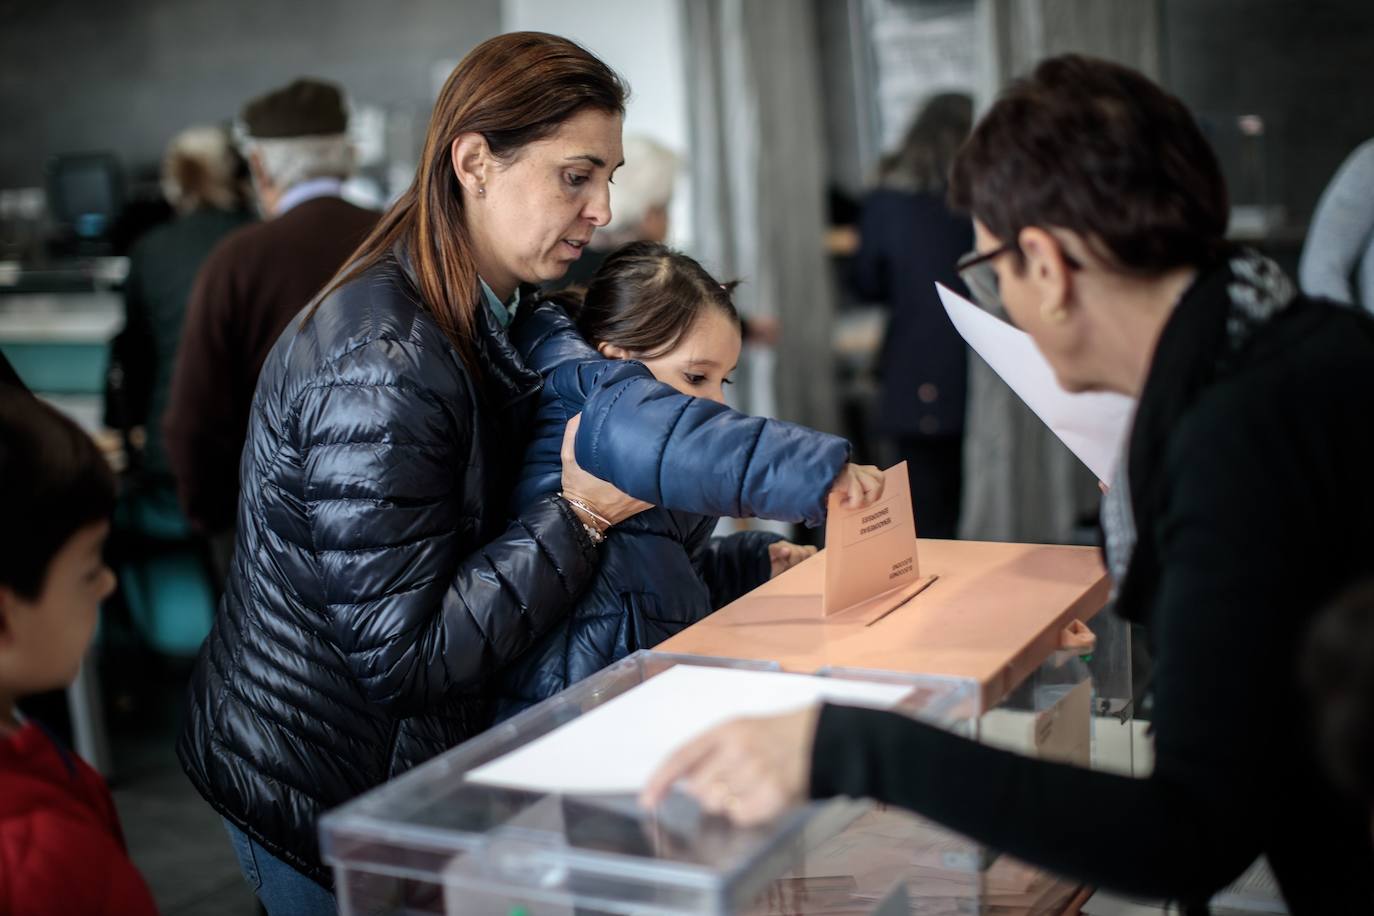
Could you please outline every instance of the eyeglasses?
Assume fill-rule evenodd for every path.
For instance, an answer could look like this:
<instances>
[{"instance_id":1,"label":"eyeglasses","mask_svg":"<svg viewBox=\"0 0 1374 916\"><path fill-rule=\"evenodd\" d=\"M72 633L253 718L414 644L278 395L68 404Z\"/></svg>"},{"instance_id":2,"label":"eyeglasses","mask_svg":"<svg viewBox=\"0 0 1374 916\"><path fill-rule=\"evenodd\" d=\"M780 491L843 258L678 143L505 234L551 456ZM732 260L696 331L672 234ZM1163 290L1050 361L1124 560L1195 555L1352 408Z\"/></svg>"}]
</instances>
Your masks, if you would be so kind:
<instances>
[{"instance_id":1,"label":"eyeglasses","mask_svg":"<svg viewBox=\"0 0 1374 916\"><path fill-rule=\"evenodd\" d=\"M1005 307L1001 299L999 281L993 262L996 258L1013 251L1020 251L1017 242L1010 242L988 252L971 251L956 261L955 270L968 288L975 301L985 309L996 314L1005 313ZM1064 250L1062 256L1067 267L1071 270L1079 270L1083 265Z\"/></svg>"},{"instance_id":2,"label":"eyeglasses","mask_svg":"<svg viewBox=\"0 0 1374 916\"><path fill-rule=\"evenodd\" d=\"M1012 251L1020 250L1016 242L1011 242L987 252L970 251L956 262L955 270L969 290L975 301L985 309L994 313L1000 313L1005 310L1001 300L998 276L992 262L997 258Z\"/></svg>"}]
</instances>

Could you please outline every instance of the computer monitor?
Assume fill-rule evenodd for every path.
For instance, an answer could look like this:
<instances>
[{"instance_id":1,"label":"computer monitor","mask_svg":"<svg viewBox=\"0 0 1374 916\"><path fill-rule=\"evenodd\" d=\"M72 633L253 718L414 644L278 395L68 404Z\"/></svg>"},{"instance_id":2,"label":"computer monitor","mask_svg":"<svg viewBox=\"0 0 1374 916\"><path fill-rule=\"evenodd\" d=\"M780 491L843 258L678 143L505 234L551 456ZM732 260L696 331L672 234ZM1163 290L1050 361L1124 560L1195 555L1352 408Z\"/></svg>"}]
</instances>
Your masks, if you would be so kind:
<instances>
[{"instance_id":1,"label":"computer monitor","mask_svg":"<svg viewBox=\"0 0 1374 916\"><path fill-rule=\"evenodd\" d=\"M57 155L50 161L48 168L49 209L56 222L81 241L97 241L105 238L121 212L124 202L122 169L117 158L110 152Z\"/></svg>"}]
</instances>

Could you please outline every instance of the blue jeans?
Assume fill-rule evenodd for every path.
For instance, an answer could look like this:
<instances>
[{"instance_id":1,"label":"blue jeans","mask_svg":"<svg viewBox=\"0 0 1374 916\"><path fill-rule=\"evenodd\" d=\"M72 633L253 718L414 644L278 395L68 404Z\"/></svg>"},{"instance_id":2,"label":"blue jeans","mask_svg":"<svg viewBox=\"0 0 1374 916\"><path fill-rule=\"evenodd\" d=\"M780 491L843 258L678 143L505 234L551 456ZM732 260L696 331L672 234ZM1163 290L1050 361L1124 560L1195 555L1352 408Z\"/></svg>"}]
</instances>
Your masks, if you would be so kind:
<instances>
[{"instance_id":1,"label":"blue jeans","mask_svg":"<svg viewBox=\"0 0 1374 916\"><path fill-rule=\"evenodd\" d=\"M271 916L336 916L337 908L334 896L310 878L275 857L231 822L223 820L246 881Z\"/></svg>"}]
</instances>

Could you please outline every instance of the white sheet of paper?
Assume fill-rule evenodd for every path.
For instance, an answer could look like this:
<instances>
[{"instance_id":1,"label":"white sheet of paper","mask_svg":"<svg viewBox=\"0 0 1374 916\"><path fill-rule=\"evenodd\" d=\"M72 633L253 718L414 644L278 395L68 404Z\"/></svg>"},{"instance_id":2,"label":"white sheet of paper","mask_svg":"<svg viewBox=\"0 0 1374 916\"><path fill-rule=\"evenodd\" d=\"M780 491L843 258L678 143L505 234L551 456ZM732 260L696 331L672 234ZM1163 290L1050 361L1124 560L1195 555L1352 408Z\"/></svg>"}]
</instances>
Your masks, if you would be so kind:
<instances>
[{"instance_id":1,"label":"white sheet of paper","mask_svg":"<svg viewBox=\"0 0 1374 916\"><path fill-rule=\"evenodd\" d=\"M944 306L956 328L965 340L1079 459L1103 482L1110 484L1135 408L1134 399L1115 393L1069 393L1060 386L1050 366L1028 335L996 317L937 282L937 289Z\"/></svg>"},{"instance_id":2,"label":"white sheet of paper","mask_svg":"<svg viewBox=\"0 0 1374 916\"><path fill-rule=\"evenodd\" d=\"M469 781L512 788L566 794L638 793L661 762L677 747L709 729L738 716L760 716L794 711L822 699L888 709L912 691L910 686L843 680L785 673L677 665L527 745L467 773Z\"/></svg>"}]
</instances>

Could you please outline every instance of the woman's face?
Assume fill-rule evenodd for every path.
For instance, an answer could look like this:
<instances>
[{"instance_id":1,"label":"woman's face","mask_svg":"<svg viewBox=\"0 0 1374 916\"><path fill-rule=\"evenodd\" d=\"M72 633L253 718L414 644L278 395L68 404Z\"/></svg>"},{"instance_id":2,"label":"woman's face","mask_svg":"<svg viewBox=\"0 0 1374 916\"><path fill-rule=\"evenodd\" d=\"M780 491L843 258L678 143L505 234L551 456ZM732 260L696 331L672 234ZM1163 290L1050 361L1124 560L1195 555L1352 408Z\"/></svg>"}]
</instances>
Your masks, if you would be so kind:
<instances>
[{"instance_id":1,"label":"woman's face","mask_svg":"<svg viewBox=\"0 0 1374 916\"><path fill-rule=\"evenodd\" d=\"M473 234L480 275L504 299L520 284L561 279L598 227L610 221L609 186L613 173L622 162L621 116L586 108L563 123L551 137L525 145L511 160L503 162L487 156L461 162L460 144L455 144L455 167L463 184L464 204L468 228Z\"/></svg>"},{"instance_id":2,"label":"woman's face","mask_svg":"<svg viewBox=\"0 0 1374 916\"><path fill-rule=\"evenodd\" d=\"M601 345L601 353L612 358L633 358L643 363L657 379L685 394L725 404L724 385L731 383L728 377L735 370L741 353L742 339L739 325L719 307L707 306L684 334L673 349L656 357L647 358L611 345Z\"/></svg>"}]
</instances>

